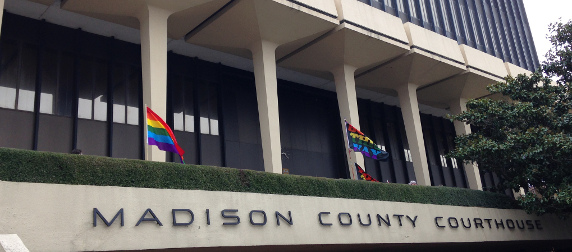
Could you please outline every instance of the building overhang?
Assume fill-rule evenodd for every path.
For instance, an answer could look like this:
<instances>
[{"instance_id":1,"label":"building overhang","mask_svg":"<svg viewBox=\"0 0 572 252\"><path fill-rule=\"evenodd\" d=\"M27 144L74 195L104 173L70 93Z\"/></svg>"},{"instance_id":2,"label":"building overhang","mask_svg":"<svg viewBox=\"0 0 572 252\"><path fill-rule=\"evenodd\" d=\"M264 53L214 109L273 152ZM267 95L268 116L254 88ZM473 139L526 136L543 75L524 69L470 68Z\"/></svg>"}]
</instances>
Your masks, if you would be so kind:
<instances>
[{"instance_id":1,"label":"building overhang","mask_svg":"<svg viewBox=\"0 0 572 252\"><path fill-rule=\"evenodd\" d=\"M141 13L145 11L148 5L162 9L172 14L169 20L167 34L174 39L179 39L187 32L202 21L227 3L230 0L208 0L188 1L166 0L143 0L145 1L133 0L118 1L110 0L87 1L81 0L65 0L60 3L62 9L113 23L136 29L139 29L139 18ZM186 14L191 9L201 10L191 16Z\"/></svg>"},{"instance_id":2,"label":"building overhang","mask_svg":"<svg viewBox=\"0 0 572 252\"><path fill-rule=\"evenodd\" d=\"M408 83L416 84L420 88L427 85L449 78L466 70L462 54L456 42L438 34L434 33L416 25L407 22L404 26L407 34L410 50L406 53L372 68L359 71L356 75L356 86L378 92L383 92L383 90L391 90Z\"/></svg>"},{"instance_id":3,"label":"building overhang","mask_svg":"<svg viewBox=\"0 0 572 252\"><path fill-rule=\"evenodd\" d=\"M440 108L448 108L450 103L459 99L472 99L484 97L490 94L486 89L487 86L494 83L503 81L504 77L508 75L507 68L502 60L477 50L464 45L460 45L463 55L467 70L451 77L428 85L418 89L418 99L425 104Z\"/></svg>"},{"instance_id":4,"label":"building overhang","mask_svg":"<svg viewBox=\"0 0 572 252\"><path fill-rule=\"evenodd\" d=\"M244 1L235 1L227 5L216 14L210 17L187 33L184 38L186 42L251 59L250 50L253 44L265 41L281 46L276 50L276 59L289 53L333 28L338 24L336 11L332 1L297 1L277 0L273 1L261 0L248 0ZM197 10L189 10L185 15L193 15Z\"/></svg>"},{"instance_id":5,"label":"building overhang","mask_svg":"<svg viewBox=\"0 0 572 252\"><path fill-rule=\"evenodd\" d=\"M331 72L334 68L344 65L349 65L357 69L366 68L388 60L407 52L409 48L406 35L402 25L401 20L386 13L359 2L350 0L336 1L340 23L336 28L302 46L295 51L283 57L278 57L278 65L287 68L332 80Z\"/></svg>"}]
</instances>

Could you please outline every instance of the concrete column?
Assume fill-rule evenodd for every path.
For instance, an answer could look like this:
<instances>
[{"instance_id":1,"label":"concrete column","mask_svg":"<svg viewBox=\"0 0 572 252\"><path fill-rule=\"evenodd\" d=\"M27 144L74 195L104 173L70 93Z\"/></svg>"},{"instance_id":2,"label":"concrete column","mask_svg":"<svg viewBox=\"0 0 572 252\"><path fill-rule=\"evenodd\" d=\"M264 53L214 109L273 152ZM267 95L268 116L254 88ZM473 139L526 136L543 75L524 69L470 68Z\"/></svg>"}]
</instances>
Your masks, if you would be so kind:
<instances>
[{"instance_id":1,"label":"concrete column","mask_svg":"<svg viewBox=\"0 0 572 252\"><path fill-rule=\"evenodd\" d=\"M408 83L397 88L401 109L405 126L406 134L408 141L415 172L416 180L419 185L423 185L430 186L431 184L428 165L424 143L419 110L416 91L418 86L414 84Z\"/></svg>"},{"instance_id":2,"label":"concrete column","mask_svg":"<svg viewBox=\"0 0 572 252\"><path fill-rule=\"evenodd\" d=\"M459 98L458 100L453 100L455 101L450 102L450 109L452 114L459 114L465 111L466 111L466 107L467 99L463 98ZM457 135L470 134L471 130L470 125L466 124L466 123L455 120L454 123L455 130Z\"/></svg>"},{"instance_id":3,"label":"concrete column","mask_svg":"<svg viewBox=\"0 0 572 252\"><path fill-rule=\"evenodd\" d=\"M355 163L358 163L365 170L363 154L356 155L354 151L348 151L348 142L345 130L345 124L344 119L356 128L360 129L358 109L354 73L357 68L345 64L332 70L334 77L339 108L342 128L344 132L344 141L346 148L346 155L351 179L357 180L358 178L357 172L355 168Z\"/></svg>"},{"instance_id":4,"label":"concrete column","mask_svg":"<svg viewBox=\"0 0 572 252\"><path fill-rule=\"evenodd\" d=\"M5 0L0 0L0 34L1 32L2 23L3 17L3 13Z\"/></svg>"},{"instance_id":5,"label":"concrete column","mask_svg":"<svg viewBox=\"0 0 572 252\"><path fill-rule=\"evenodd\" d=\"M277 86L276 67L275 51L278 45L268 41L259 41L251 46L251 50L253 58L255 79L260 125L265 172L282 173L280 132Z\"/></svg>"},{"instance_id":6,"label":"concrete column","mask_svg":"<svg viewBox=\"0 0 572 252\"><path fill-rule=\"evenodd\" d=\"M27 248L17 234L0 234L0 251L3 252L29 252L28 248Z\"/></svg>"},{"instance_id":7,"label":"concrete column","mask_svg":"<svg viewBox=\"0 0 572 252\"><path fill-rule=\"evenodd\" d=\"M482 186L481 179L478 167L476 164L464 164L465 173L466 175L469 188L476 190L482 190ZM450 109L452 114L459 114L466 110L466 105L467 99L461 98L450 103ZM471 127L463 122L458 121L454 121L455 130L457 135L462 135L471 134Z\"/></svg>"},{"instance_id":8,"label":"concrete column","mask_svg":"<svg viewBox=\"0 0 572 252\"><path fill-rule=\"evenodd\" d=\"M141 50L142 71L143 91L143 104L148 106L158 115L165 120L167 104L166 100L167 96L167 19L172 12L152 6L148 5L139 12L138 18L140 22ZM150 146L146 146L146 155L145 160L165 162L166 158L165 152L160 150L156 147ZM147 139L146 128L145 130L145 140Z\"/></svg>"}]
</instances>

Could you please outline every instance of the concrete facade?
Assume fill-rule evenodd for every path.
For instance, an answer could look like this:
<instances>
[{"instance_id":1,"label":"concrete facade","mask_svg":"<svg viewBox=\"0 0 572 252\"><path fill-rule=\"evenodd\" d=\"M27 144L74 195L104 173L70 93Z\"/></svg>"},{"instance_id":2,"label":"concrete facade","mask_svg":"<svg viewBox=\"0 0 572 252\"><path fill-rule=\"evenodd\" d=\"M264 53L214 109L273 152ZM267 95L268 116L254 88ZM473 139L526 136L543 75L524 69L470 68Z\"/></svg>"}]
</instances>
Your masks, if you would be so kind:
<instances>
[{"instance_id":1,"label":"concrete facade","mask_svg":"<svg viewBox=\"0 0 572 252\"><path fill-rule=\"evenodd\" d=\"M105 0L0 0L10 23L2 22L2 50L8 70L0 69L0 115L12 122L13 129L3 124L0 146L64 152L80 146L89 154L163 162L176 160L153 146L147 146L142 111L148 106L169 123L181 125L174 133L189 154L188 163L255 169L276 173L295 171L302 175L358 179L354 162L386 182L454 186L480 190L491 189L499 179L480 171L475 163L458 168L443 156L451 143L444 134L471 134L470 126L457 122L448 129L442 116L466 110L466 100L488 96L485 87L509 75L515 76L529 71L437 32L381 10L357 0L131 0L127 1ZM15 183L0 181L0 241L13 241L19 247L18 237L30 251L97 251L181 248L264 249L268 246L301 246L309 251L345 245L347 249L387 249L395 245L423 248L426 244L488 244L566 240L572 239L571 223L550 216L534 217L521 211L342 199L240 193ZM387 162L370 162L360 154L347 149L347 139L343 135L345 120L382 142L392 155ZM88 101L87 117L79 112L81 103ZM101 216L109 222L123 208L122 212L108 228ZM460 220L471 221L472 227L464 227ZM283 118L304 118L293 123ZM363 223L369 213L371 224Z\"/></svg>"},{"instance_id":2,"label":"concrete facade","mask_svg":"<svg viewBox=\"0 0 572 252\"><path fill-rule=\"evenodd\" d=\"M463 243L505 242L514 241L567 240L572 239L572 224L569 220L563 221L553 216L541 216L529 215L520 210L496 209L345 199L226 192L64 185L4 182L0 182L0 189L3 193L0 203L0 234L17 234L29 251L98 251L176 248L219 247L231 249L271 245L353 244L357 251L365 245L383 248L384 244Z\"/></svg>"},{"instance_id":3,"label":"concrete facade","mask_svg":"<svg viewBox=\"0 0 572 252\"><path fill-rule=\"evenodd\" d=\"M337 93L340 116L359 128L359 120L356 90L360 89L377 94L393 96L401 108L411 158L418 183L425 185L431 184L420 117L419 103L460 113L464 106L449 106L461 100L487 96L486 85L499 81L509 73L526 73L526 70L466 45L457 45L457 41L410 23L402 24L399 18L354 0L310 1L263 1L255 0L233 1L212 0L186 2L172 1L127 1L118 6L112 1L85 2L81 0L67 0L59 4L53 1L31 1L67 12L75 13L115 24L139 29L143 91L143 104L151 107L160 116L167 117L167 53L170 43L180 41L252 60L252 70L255 76L260 131L265 171L282 173L280 129L280 120L277 92L277 68L291 70L332 81ZM354 161L365 167L361 156L349 151L346 156L350 177L355 179ZM165 155L154 147L145 147L145 160L165 161ZM468 183L472 189L480 189L480 180L475 168L467 168ZM23 0L10 0L8 6L25 6L33 3ZM456 134L468 134L466 129Z\"/></svg>"},{"instance_id":4,"label":"concrete facade","mask_svg":"<svg viewBox=\"0 0 572 252\"><path fill-rule=\"evenodd\" d=\"M141 59L143 104L151 107L160 116L167 118L167 52L171 44L185 43L252 60L252 65L246 67L254 72L263 158L265 172L282 173L282 155L277 88L278 72L294 71L307 76L321 78L329 83L322 88L337 91L342 131L344 118L360 129L357 98L359 89L378 95L390 96L399 104L404 122L409 155L415 172L410 178L423 185L432 185L420 116L420 104L457 113L463 110L462 101L487 95L485 87L511 73L527 73L524 69L466 45L458 45L457 41L408 22L404 24L399 18L354 0L310 1L270 1L252 0L232 1L212 0L183 2L177 1L126 1L118 5L111 1L86 2L82 0L69 0L61 2L43 1L9 0L8 8L25 13L21 8L29 5L39 9L44 5L65 12L118 25L139 29L138 41L141 45ZM356 179L354 162L365 168L362 155L346 151L347 166L351 178ZM477 167L466 167L467 183L472 189L482 189ZM145 160L165 161L165 154L154 147L145 147ZM458 134L469 134L468 130L456 126Z\"/></svg>"}]
</instances>

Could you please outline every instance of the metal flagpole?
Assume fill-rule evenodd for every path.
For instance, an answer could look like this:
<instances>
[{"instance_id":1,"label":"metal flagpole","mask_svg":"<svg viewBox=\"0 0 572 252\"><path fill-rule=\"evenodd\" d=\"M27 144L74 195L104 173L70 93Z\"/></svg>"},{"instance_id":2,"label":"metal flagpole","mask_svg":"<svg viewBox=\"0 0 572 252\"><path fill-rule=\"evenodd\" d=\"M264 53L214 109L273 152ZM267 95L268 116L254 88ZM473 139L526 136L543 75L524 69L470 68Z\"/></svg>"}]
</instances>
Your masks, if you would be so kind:
<instances>
[{"instance_id":1,"label":"metal flagpole","mask_svg":"<svg viewBox=\"0 0 572 252\"><path fill-rule=\"evenodd\" d=\"M348 144L344 144L346 149L347 149L348 154L347 157L349 158L350 162L348 162L349 170L350 174L350 178L353 180L357 180L356 169L355 167L352 167L351 160L352 160L351 155L351 149L349 146L349 138L347 134L348 133L347 130L348 124L346 119L344 117L344 127L343 131L344 137L344 143L348 142L346 143Z\"/></svg>"},{"instance_id":2,"label":"metal flagpole","mask_svg":"<svg viewBox=\"0 0 572 252\"><path fill-rule=\"evenodd\" d=\"M145 160L149 161L149 153L148 134L147 116L147 106L148 105L144 104L145 109L144 107L145 112L144 115L145 115L144 120L144 134L145 152Z\"/></svg>"}]
</instances>

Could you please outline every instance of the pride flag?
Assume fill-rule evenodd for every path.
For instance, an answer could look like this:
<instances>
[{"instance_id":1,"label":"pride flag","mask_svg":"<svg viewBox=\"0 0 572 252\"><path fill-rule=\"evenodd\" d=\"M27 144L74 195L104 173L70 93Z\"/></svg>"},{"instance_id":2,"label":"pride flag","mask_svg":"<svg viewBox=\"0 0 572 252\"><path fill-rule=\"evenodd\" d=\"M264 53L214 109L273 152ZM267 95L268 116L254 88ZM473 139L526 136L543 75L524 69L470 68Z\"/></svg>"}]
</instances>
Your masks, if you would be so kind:
<instances>
[{"instance_id":1,"label":"pride flag","mask_svg":"<svg viewBox=\"0 0 572 252\"><path fill-rule=\"evenodd\" d=\"M346 133L350 150L353 150L357 152L361 152L365 156L376 160L383 161L387 160L389 156L389 153L383 150L378 146L368 137L363 133L353 126L346 121Z\"/></svg>"},{"instance_id":2,"label":"pride flag","mask_svg":"<svg viewBox=\"0 0 572 252\"><path fill-rule=\"evenodd\" d=\"M360 174L360 178L367 181L380 182L378 181L370 175L365 172L356 162L355 164L356 168L358 173Z\"/></svg>"},{"instance_id":3,"label":"pride flag","mask_svg":"<svg viewBox=\"0 0 572 252\"><path fill-rule=\"evenodd\" d=\"M184 150L179 146L171 129L163 120L148 107L147 108L147 124L148 136L147 140L149 145L155 145L161 150L176 153L180 156L181 162L184 163Z\"/></svg>"}]
</instances>

